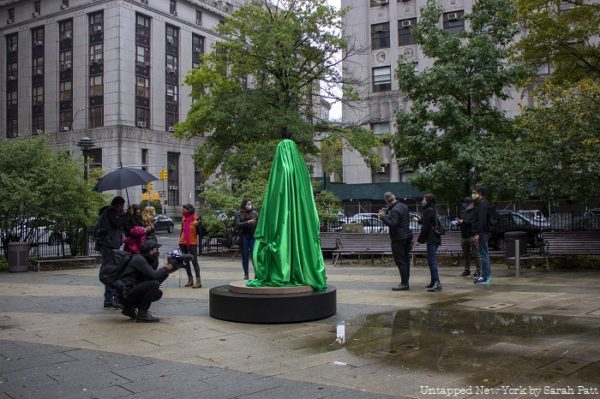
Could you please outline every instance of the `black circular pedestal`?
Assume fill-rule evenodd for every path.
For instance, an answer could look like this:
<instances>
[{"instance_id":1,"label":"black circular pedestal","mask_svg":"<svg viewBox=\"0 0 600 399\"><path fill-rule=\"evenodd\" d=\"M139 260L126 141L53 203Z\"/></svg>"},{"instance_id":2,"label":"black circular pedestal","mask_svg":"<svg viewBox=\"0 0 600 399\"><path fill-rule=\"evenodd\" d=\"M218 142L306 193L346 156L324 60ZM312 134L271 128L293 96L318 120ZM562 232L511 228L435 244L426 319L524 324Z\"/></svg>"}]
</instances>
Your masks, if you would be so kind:
<instances>
[{"instance_id":1,"label":"black circular pedestal","mask_svg":"<svg viewBox=\"0 0 600 399\"><path fill-rule=\"evenodd\" d=\"M336 313L336 287L330 285L324 290L298 294L278 295L243 294L230 291L228 284L210 289L209 294L209 300L210 316L219 319L228 321L252 323L284 323L317 320L331 316Z\"/></svg>"}]
</instances>

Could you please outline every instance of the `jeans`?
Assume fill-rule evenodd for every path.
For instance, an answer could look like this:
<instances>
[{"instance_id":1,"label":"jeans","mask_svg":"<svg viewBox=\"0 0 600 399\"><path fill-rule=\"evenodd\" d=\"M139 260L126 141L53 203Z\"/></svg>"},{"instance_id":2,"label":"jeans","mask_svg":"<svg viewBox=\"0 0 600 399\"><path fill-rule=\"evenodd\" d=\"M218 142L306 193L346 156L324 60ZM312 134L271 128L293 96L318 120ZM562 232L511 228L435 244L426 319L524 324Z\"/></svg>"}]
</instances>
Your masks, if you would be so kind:
<instances>
[{"instance_id":1,"label":"jeans","mask_svg":"<svg viewBox=\"0 0 600 399\"><path fill-rule=\"evenodd\" d=\"M157 301L162 297L163 293L159 288L160 284L157 280L149 280L148 281L144 281L136 285L125 294L127 295L122 298L122 304L126 307L134 307L138 308L138 314L146 314L152 302Z\"/></svg>"},{"instance_id":2,"label":"jeans","mask_svg":"<svg viewBox=\"0 0 600 399\"><path fill-rule=\"evenodd\" d=\"M428 243L426 247L427 258L430 271L431 279L432 283L433 282L439 281L439 276L436 256L439 245L437 244L430 244Z\"/></svg>"},{"instance_id":3,"label":"jeans","mask_svg":"<svg viewBox=\"0 0 600 399\"><path fill-rule=\"evenodd\" d=\"M105 283L104 300L105 302L118 303L118 297L116 289L110 285L106 284ZM106 246L100 245L99 247L99 251L104 261L112 252L114 248Z\"/></svg>"},{"instance_id":4,"label":"jeans","mask_svg":"<svg viewBox=\"0 0 600 399\"><path fill-rule=\"evenodd\" d=\"M482 276L485 279L491 277L489 250L488 243L490 234L488 232L484 232L479 234L479 246L481 258Z\"/></svg>"},{"instance_id":5,"label":"jeans","mask_svg":"<svg viewBox=\"0 0 600 399\"><path fill-rule=\"evenodd\" d=\"M466 238L462 238L461 243L462 250L464 259L464 270L470 273L470 265L471 257L473 257L477 273L481 273L481 259L479 247L478 243L473 236Z\"/></svg>"},{"instance_id":6,"label":"jeans","mask_svg":"<svg viewBox=\"0 0 600 399\"><path fill-rule=\"evenodd\" d=\"M255 240L254 237L247 234L242 234L240 238L241 249L242 261L242 265L244 274L249 274L249 253L253 251L254 244Z\"/></svg>"},{"instance_id":7,"label":"jeans","mask_svg":"<svg viewBox=\"0 0 600 399\"><path fill-rule=\"evenodd\" d=\"M410 271L410 252L412 245L412 236L405 239L395 240L391 242L391 247L394 261L398 268L400 274L401 280L401 284L405 285L409 285Z\"/></svg>"},{"instance_id":8,"label":"jeans","mask_svg":"<svg viewBox=\"0 0 600 399\"><path fill-rule=\"evenodd\" d=\"M198 245L191 244L188 251L188 246L185 244L180 244L180 249L182 253L186 254L190 254L194 257L191 262L193 265L196 278L200 278L200 269L199 264L197 259L198 249ZM190 266L190 262L185 262L184 265L188 278L191 279L192 275Z\"/></svg>"}]
</instances>

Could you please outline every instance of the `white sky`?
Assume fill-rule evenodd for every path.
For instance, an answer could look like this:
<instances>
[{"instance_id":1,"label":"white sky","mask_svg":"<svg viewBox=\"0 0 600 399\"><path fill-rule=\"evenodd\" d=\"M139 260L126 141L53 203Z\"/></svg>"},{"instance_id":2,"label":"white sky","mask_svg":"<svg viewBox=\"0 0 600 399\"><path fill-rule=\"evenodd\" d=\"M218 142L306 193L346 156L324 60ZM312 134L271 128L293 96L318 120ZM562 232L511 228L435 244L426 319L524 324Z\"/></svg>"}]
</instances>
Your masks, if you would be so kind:
<instances>
[{"instance_id":1,"label":"white sky","mask_svg":"<svg viewBox=\"0 0 600 399\"><path fill-rule=\"evenodd\" d=\"M337 103L333 103L330 111L329 118L330 120L341 121L342 113L342 106L340 102L335 102ZM335 7L339 9L341 6L341 0L327 0L328 4Z\"/></svg>"}]
</instances>

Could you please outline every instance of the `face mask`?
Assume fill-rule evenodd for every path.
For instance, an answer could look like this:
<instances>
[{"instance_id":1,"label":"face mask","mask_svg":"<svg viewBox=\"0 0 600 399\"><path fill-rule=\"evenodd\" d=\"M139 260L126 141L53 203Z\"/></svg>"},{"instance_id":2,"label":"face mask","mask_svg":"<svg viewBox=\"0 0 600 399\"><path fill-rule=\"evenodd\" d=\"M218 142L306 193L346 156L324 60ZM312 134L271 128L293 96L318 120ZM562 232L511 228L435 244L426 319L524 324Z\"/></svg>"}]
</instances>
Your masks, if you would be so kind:
<instances>
[{"instance_id":1,"label":"face mask","mask_svg":"<svg viewBox=\"0 0 600 399\"><path fill-rule=\"evenodd\" d=\"M428 203L424 200L422 200L421 204L423 205L421 206L426 206L427 204Z\"/></svg>"},{"instance_id":2,"label":"face mask","mask_svg":"<svg viewBox=\"0 0 600 399\"><path fill-rule=\"evenodd\" d=\"M251 210L252 209L252 205L251 204L247 204L246 206L246 210Z\"/></svg>"},{"instance_id":3,"label":"face mask","mask_svg":"<svg viewBox=\"0 0 600 399\"><path fill-rule=\"evenodd\" d=\"M475 201L479 199L479 194L475 193L472 193L471 198Z\"/></svg>"}]
</instances>

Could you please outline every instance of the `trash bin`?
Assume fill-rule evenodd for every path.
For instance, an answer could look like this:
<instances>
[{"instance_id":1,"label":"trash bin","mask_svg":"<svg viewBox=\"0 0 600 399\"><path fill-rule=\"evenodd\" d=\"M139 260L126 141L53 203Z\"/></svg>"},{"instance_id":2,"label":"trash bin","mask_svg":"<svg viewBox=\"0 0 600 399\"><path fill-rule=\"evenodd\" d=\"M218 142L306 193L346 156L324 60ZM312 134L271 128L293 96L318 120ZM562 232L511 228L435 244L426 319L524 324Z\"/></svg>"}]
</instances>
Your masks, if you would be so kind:
<instances>
[{"instance_id":1,"label":"trash bin","mask_svg":"<svg viewBox=\"0 0 600 399\"><path fill-rule=\"evenodd\" d=\"M526 254L527 250L527 233L520 231L513 231L504 233L505 247L505 257L510 258L515 257L515 241L519 239L519 250L520 256Z\"/></svg>"},{"instance_id":2,"label":"trash bin","mask_svg":"<svg viewBox=\"0 0 600 399\"><path fill-rule=\"evenodd\" d=\"M9 242L8 245L8 272L25 272L29 270L29 261L28 257L29 251L29 244L26 242Z\"/></svg>"}]
</instances>

